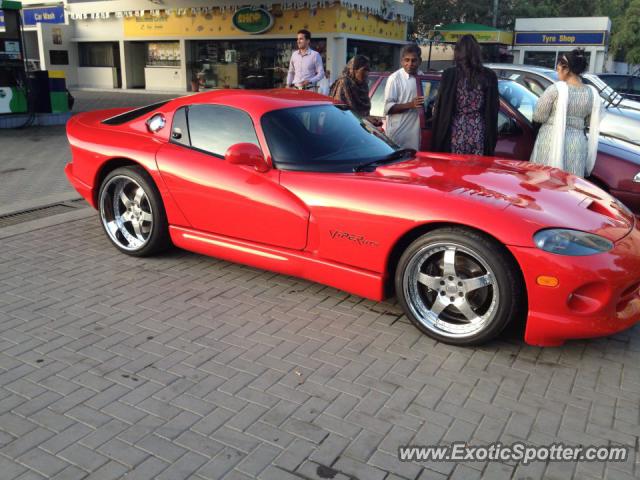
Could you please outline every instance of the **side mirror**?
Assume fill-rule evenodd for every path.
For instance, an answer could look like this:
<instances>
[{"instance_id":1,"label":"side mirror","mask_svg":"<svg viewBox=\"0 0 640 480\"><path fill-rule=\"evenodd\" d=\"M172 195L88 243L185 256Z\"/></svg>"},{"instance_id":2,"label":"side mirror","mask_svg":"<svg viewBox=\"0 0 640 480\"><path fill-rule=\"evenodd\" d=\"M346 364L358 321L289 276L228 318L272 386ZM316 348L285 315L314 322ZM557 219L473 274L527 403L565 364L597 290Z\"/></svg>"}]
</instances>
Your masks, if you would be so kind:
<instances>
[{"instance_id":1,"label":"side mirror","mask_svg":"<svg viewBox=\"0 0 640 480\"><path fill-rule=\"evenodd\" d=\"M269 170L269 166L266 161L262 152L257 145L250 143L238 143L229 147L225 154L225 161L231 164L240 165L244 165L254 167L259 172L265 172Z\"/></svg>"}]
</instances>

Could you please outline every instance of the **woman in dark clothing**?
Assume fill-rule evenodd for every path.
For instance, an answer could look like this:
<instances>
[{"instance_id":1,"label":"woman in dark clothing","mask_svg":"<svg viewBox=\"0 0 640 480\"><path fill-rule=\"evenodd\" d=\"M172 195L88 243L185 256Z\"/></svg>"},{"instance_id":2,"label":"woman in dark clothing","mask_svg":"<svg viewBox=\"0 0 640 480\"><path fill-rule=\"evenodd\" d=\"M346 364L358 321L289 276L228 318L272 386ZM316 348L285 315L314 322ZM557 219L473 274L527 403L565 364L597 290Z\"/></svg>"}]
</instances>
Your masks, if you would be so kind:
<instances>
[{"instance_id":1,"label":"woman in dark clothing","mask_svg":"<svg viewBox=\"0 0 640 480\"><path fill-rule=\"evenodd\" d=\"M465 154L494 155L497 138L497 124L499 105L499 98L497 77L493 71L483 66L480 46L472 35L464 35L456 44L454 53L455 67L445 70L443 74L434 111L432 151Z\"/></svg>"},{"instance_id":2,"label":"woman in dark clothing","mask_svg":"<svg viewBox=\"0 0 640 480\"><path fill-rule=\"evenodd\" d=\"M356 55L346 65L341 75L331 87L329 96L340 102L349 106L351 110L360 116L369 120L376 125L382 124L379 120L369 116L371 105L369 96L368 75L370 68L370 63L368 58L363 55Z\"/></svg>"}]
</instances>

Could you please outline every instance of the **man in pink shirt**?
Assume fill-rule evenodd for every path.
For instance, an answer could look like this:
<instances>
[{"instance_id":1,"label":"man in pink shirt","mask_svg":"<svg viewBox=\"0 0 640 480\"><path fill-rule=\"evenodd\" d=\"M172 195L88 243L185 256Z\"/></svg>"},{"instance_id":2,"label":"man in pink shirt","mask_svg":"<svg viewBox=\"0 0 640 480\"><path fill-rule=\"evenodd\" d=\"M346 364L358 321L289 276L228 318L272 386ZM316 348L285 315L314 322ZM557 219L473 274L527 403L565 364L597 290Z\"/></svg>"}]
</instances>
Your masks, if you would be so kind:
<instances>
[{"instance_id":1,"label":"man in pink shirt","mask_svg":"<svg viewBox=\"0 0 640 480\"><path fill-rule=\"evenodd\" d=\"M298 50L294 51L291 58L287 79L287 86L291 88L296 87L306 89L315 89L318 82L324 78L324 70L320 54L310 48L311 33L307 30L303 29L297 32L297 42Z\"/></svg>"}]
</instances>

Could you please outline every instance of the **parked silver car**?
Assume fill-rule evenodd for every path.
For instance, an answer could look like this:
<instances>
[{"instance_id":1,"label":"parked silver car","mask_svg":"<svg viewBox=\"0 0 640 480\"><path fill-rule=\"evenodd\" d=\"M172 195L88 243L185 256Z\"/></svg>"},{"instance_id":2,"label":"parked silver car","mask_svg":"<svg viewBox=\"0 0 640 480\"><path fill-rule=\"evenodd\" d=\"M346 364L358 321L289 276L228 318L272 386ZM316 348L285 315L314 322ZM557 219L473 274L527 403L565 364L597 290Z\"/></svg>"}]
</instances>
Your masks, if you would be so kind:
<instances>
[{"instance_id":1,"label":"parked silver car","mask_svg":"<svg viewBox=\"0 0 640 480\"><path fill-rule=\"evenodd\" d=\"M629 142L640 146L640 102L625 99L607 85L597 76L593 74L583 74L583 79L585 83L593 85L599 91L606 109L606 114L602 119L600 129L603 134ZM504 64L489 64L485 66L494 70L499 78L510 79L526 87L536 95L540 96L548 86L557 81L557 75L555 70L535 66Z\"/></svg>"}]
</instances>

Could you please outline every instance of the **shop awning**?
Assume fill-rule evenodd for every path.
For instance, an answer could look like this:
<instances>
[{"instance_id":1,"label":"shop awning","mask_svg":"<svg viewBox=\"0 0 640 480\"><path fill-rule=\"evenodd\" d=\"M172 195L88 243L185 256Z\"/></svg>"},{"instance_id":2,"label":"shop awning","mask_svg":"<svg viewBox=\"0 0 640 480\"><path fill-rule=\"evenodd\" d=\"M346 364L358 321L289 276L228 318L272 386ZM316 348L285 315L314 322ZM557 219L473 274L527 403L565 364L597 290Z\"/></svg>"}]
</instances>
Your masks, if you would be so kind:
<instances>
[{"instance_id":1,"label":"shop awning","mask_svg":"<svg viewBox=\"0 0 640 480\"><path fill-rule=\"evenodd\" d=\"M455 43L463 36L469 34L474 36L479 43L484 44L494 44L511 45L513 40L513 32L501 30L496 28L480 24L466 23L454 24L444 25L430 31L428 37L430 41L441 43Z\"/></svg>"},{"instance_id":2,"label":"shop awning","mask_svg":"<svg viewBox=\"0 0 640 480\"><path fill-rule=\"evenodd\" d=\"M20 1L2 0L0 0L0 9L11 10L20 10L22 9L22 5Z\"/></svg>"},{"instance_id":3,"label":"shop awning","mask_svg":"<svg viewBox=\"0 0 640 480\"><path fill-rule=\"evenodd\" d=\"M270 9L275 5L280 5L283 9L324 8L336 3L350 9L376 15L389 20L397 18L403 21L408 21L413 18L414 8L410 0L218 0L214 1L208 0L109 0L66 4L65 8L69 10L69 17L74 20L85 19L108 19L113 13L116 17L129 16L142 16L146 14L159 15L163 12L175 13L179 15L208 13L215 8L232 11L252 5L264 7Z\"/></svg>"}]
</instances>

